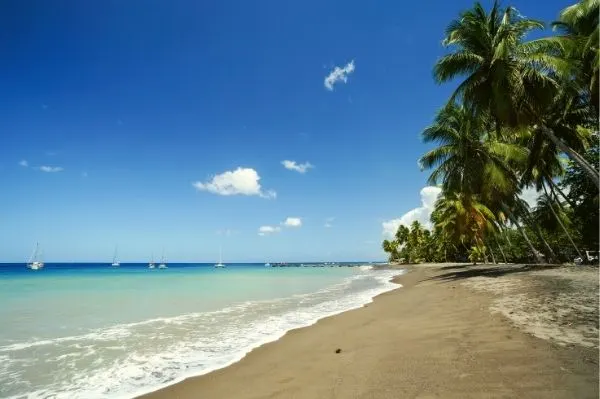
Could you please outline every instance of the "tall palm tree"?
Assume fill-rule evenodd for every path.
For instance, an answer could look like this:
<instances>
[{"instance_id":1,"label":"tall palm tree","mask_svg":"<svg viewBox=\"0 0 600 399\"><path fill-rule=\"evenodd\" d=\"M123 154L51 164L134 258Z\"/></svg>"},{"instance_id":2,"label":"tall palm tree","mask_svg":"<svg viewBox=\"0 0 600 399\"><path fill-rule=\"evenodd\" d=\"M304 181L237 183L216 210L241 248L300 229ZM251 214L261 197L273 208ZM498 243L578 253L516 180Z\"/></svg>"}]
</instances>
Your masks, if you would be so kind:
<instances>
[{"instance_id":1,"label":"tall palm tree","mask_svg":"<svg viewBox=\"0 0 600 399\"><path fill-rule=\"evenodd\" d=\"M524 42L524 37L533 29L543 29L543 23L521 16L515 8L511 7L502 10L496 1L488 14L479 2L471 9L461 13L460 18L451 22L447 28L443 44L451 48L451 52L439 59L434 68L434 77L439 84L464 76L465 78L458 86L449 100L450 104L458 99L477 116L489 114L495 124L497 136L501 134L503 126L514 128L529 126L538 126L541 132L559 148L576 162L582 165L590 177L600 189L599 175L581 156L558 137L552 129L544 124L541 116L556 98L559 87L556 75L564 75L569 64L556 55L547 51L547 43Z\"/></svg>"},{"instance_id":2,"label":"tall palm tree","mask_svg":"<svg viewBox=\"0 0 600 399\"><path fill-rule=\"evenodd\" d=\"M516 177L511 167L511 162L525 162L527 151L521 146L500 141L490 135L491 124L483 118L476 117L464 106L449 103L446 107L440 110L436 116L434 123L423 131L422 135L424 142L436 142L438 146L421 157L419 161L422 169L434 169L429 178L431 185L441 183L444 191L454 191L473 194L479 193L484 189L492 189L504 192L516 192L518 188Z\"/></svg>"},{"instance_id":3,"label":"tall palm tree","mask_svg":"<svg viewBox=\"0 0 600 399\"><path fill-rule=\"evenodd\" d=\"M548 41L556 43L560 46L561 54L573 68L573 78L586 93L598 116L599 109L598 101L599 97L599 38L600 34L599 29L600 0L583 0L562 10L559 16L559 20L552 23L554 29L559 32L558 36L548 38Z\"/></svg>"}]
</instances>

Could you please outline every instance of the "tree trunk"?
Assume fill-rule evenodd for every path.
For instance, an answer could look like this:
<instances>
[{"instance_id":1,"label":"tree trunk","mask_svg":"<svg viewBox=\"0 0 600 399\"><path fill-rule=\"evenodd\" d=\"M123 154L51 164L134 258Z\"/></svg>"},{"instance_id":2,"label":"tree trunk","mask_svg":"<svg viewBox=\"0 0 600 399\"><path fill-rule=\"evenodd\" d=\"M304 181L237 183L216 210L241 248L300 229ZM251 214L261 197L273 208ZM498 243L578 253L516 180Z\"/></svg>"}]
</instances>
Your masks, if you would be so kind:
<instances>
[{"instance_id":1,"label":"tree trunk","mask_svg":"<svg viewBox=\"0 0 600 399\"><path fill-rule=\"evenodd\" d=\"M517 228L524 238L526 242L530 248L536 260L539 264L544 263L537 251L529 239L526 233L518 221L514 216L510 210L505 206L503 206L504 209L507 215L511 221Z\"/></svg>"},{"instance_id":2,"label":"tree trunk","mask_svg":"<svg viewBox=\"0 0 600 399\"><path fill-rule=\"evenodd\" d=\"M565 199L572 209L575 209L576 205L570 200L559 186L551 179L549 179L550 184L555 190L559 192L564 199Z\"/></svg>"},{"instance_id":3,"label":"tree trunk","mask_svg":"<svg viewBox=\"0 0 600 399\"><path fill-rule=\"evenodd\" d=\"M493 263L496 265L497 265L497 262L493 251L490 245L489 247L490 255L491 255Z\"/></svg>"},{"instance_id":4,"label":"tree trunk","mask_svg":"<svg viewBox=\"0 0 600 399\"><path fill-rule=\"evenodd\" d=\"M552 212L554 216L567 236L572 245L581 259L584 259L580 251L574 242L570 234L564 225L562 221L553 208L552 201L546 189L545 185L543 185L546 197L551 201L549 205Z\"/></svg>"},{"instance_id":5,"label":"tree trunk","mask_svg":"<svg viewBox=\"0 0 600 399\"><path fill-rule=\"evenodd\" d=\"M558 263L558 258L554 252L551 247L543 236L542 232L538 224L533 221L529 212L526 208L522 207L522 211L525 218L528 223L532 228L538 238L544 246L545 250L545 255L547 259L547 263L556 262Z\"/></svg>"},{"instance_id":6,"label":"tree trunk","mask_svg":"<svg viewBox=\"0 0 600 399\"><path fill-rule=\"evenodd\" d=\"M505 263L505 264L509 263L507 261L507 259L503 250L495 236L493 238L498 247L499 250L502 256Z\"/></svg>"},{"instance_id":7,"label":"tree trunk","mask_svg":"<svg viewBox=\"0 0 600 399\"><path fill-rule=\"evenodd\" d=\"M593 181L599 191L600 189L600 176L598 172L585 158L565 144L565 143L556 136L553 131L542 124L541 129L542 133L548 137L553 143L573 161L581 167L587 175L589 179Z\"/></svg>"}]
</instances>

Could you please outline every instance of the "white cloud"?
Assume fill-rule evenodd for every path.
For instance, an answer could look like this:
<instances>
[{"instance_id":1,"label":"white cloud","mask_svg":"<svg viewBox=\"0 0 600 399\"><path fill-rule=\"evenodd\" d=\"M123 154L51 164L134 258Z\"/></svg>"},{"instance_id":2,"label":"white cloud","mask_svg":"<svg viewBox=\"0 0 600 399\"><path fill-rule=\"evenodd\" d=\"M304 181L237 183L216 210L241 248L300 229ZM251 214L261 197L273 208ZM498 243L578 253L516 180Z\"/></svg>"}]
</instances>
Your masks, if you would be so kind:
<instances>
[{"instance_id":1,"label":"white cloud","mask_svg":"<svg viewBox=\"0 0 600 399\"><path fill-rule=\"evenodd\" d=\"M211 193L225 196L236 195L256 195L265 198L276 198L276 192L272 190L263 191L259 182L260 177L254 169L250 168L243 168L239 167L233 171L227 171L221 174L214 176L211 180L204 183L197 181L192 184L198 191L207 191Z\"/></svg>"},{"instance_id":2,"label":"white cloud","mask_svg":"<svg viewBox=\"0 0 600 399\"><path fill-rule=\"evenodd\" d=\"M27 160L21 160L19 163L20 166L24 167L28 167L29 165Z\"/></svg>"},{"instance_id":3,"label":"white cloud","mask_svg":"<svg viewBox=\"0 0 600 399\"><path fill-rule=\"evenodd\" d=\"M293 217L289 217L281 224L287 227L300 227L302 224L301 218Z\"/></svg>"},{"instance_id":4,"label":"white cloud","mask_svg":"<svg viewBox=\"0 0 600 399\"><path fill-rule=\"evenodd\" d=\"M40 171L50 173L60 172L64 170L65 169L61 167L47 166L40 166L39 169Z\"/></svg>"},{"instance_id":5,"label":"white cloud","mask_svg":"<svg viewBox=\"0 0 600 399\"><path fill-rule=\"evenodd\" d=\"M293 170L298 172L301 173L305 173L308 169L313 168L314 168L314 166L308 162L302 163L304 164L299 164L294 161L286 160L285 160L281 162L284 167L289 170Z\"/></svg>"},{"instance_id":6,"label":"white cloud","mask_svg":"<svg viewBox=\"0 0 600 399\"><path fill-rule=\"evenodd\" d=\"M272 226L264 225L266 226L261 226L258 231L258 235L263 236L271 234L279 233L281 230L282 229L278 226Z\"/></svg>"},{"instance_id":7,"label":"white cloud","mask_svg":"<svg viewBox=\"0 0 600 399\"><path fill-rule=\"evenodd\" d=\"M346 83L349 75L354 72L355 69L354 60L352 60L342 68L336 66L324 80L324 84L326 89L333 92L334 84L340 82Z\"/></svg>"},{"instance_id":8,"label":"white cloud","mask_svg":"<svg viewBox=\"0 0 600 399\"><path fill-rule=\"evenodd\" d=\"M535 207L537 203L537 200L542 193L537 191L534 187L530 187L523 190L522 191L519 197L523 200L527 202L527 204L531 207Z\"/></svg>"},{"instance_id":9,"label":"white cloud","mask_svg":"<svg viewBox=\"0 0 600 399\"><path fill-rule=\"evenodd\" d=\"M386 221L382 223L384 237L389 238L393 238L397 230L400 225L410 226L416 219L427 228L431 228L430 217L437 199L441 192L441 188L432 186L427 186L420 191L422 206L409 211L399 218Z\"/></svg>"},{"instance_id":10,"label":"white cloud","mask_svg":"<svg viewBox=\"0 0 600 399\"><path fill-rule=\"evenodd\" d=\"M331 217L327 218L326 218L324 226L325 228L329 228L333 227L333 224L332 224L335 218Z\"/></svg>"}]
</instances>

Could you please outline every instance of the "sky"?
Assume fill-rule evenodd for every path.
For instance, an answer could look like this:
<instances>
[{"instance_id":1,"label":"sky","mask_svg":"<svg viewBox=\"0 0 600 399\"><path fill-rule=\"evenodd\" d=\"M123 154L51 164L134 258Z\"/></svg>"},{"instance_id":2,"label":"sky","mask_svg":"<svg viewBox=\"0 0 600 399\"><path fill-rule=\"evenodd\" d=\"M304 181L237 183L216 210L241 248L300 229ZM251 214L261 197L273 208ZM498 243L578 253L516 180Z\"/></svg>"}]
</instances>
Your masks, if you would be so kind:
<instances>
[{"instance_id":1,"label":"sky","mask_svg":"<svg viewBox=\"0 0 600 399\"><path fill-rule=\"evenodd\" d=\"M25 262L38 241L47 261L110 261L117 244L121 261L144 261L164 251L169 262L216 262L221 246L224 262L384 260L380 241L401 223L427 219L438 189L427 186L428 173L420 171L416 160L430 148L421 142L420 134L453 91L452 84L439 86L432 80L432 66L445 51L441 44L445 27L461 11L473 5L471 1L402 2L316 1L145 1L59 2L12 0L0 2L0 140L0 261ZM551 22L569 2L523 0L514 4L523 15Z\"/></svg>"}]
</instances>

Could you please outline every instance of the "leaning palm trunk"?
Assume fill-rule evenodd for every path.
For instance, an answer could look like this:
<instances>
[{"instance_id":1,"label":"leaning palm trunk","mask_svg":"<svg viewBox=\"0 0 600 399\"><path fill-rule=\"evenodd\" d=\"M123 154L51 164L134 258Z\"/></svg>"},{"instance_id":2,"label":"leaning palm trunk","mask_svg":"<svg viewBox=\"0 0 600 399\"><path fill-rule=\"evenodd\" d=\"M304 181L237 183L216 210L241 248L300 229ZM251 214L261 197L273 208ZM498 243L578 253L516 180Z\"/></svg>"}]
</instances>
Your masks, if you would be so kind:
<instances>
[{"instance_id":1,"label":"leaning palm trunk","mask_svg":"<svg viewBox=\"0 0 600 399\"><path fill-rule=\"evenodd\" d=\"M545 251L545 255L547 259L547 263L556 262L558 261L558 258L544 237L540 228L538 224L533 221L530 214L528 210L522 207L522 214L525 218L525 220L531 228L532 227L535 234L544 246Z\"/></svg>"},{"instance_id":2,"label":"leaning palm trunk","mask_svg":"<svg viewBox=\"0 0 600 399\"><path fill-rule=\"evenodd\" d=\"M490 254L492 258L493 263L497 265L497 262L493 251L491 246L487 247L489 248Z\"/></svg>"},{"instance_id":3,"label":"leaning palm trunk","mask_svg":"<svg viewBox=\"0 0 600 399\"><path fill-rule=\"evenodd\" d=\"M562 221L553 208L552 200L551 199L546 189L545 185L543 185L544 190L546 196L550 202L549 204L552 212L557 221L567 236L572 245L581 259L584 259L580 251L574 242L574 241Z\"/></svg>"},{"instance_id":4,"label":"leaning palm trunk","mask_svg":"<svg viewBox=\"0 0 600 399\"><path fill-rule=\"evenodd\" d=\"M508 264L507 259L503 250L495 236L493 238L503 258L505 264Z\"/></svg>"},{"instance_id":5,"label":"leaning palm trunk","mask_svg":"<svg viewBox=\"0 0 600 399\"><path fill-rule=\"evenodd\" d=\"M597 170L584 158L578 153L572 149L556 136L552 130L547 127L542 125L541 128L542 133L548 137L560 150L568 155L570 159L580 166L584 170L588 177L591 179L600 191L600 176Z\"/></svg>"},{"instance_id":6,"label":"leaning palm trunk","mask_svg":"<svg viewBox=\"0 0 600 399\"><path fill-rule=\"evenodd\" d=\"M528 224L532 227L535 234L544 246L545 250L545 255L547 258L547 263L558 263L558 258L544 237L538 224L530 220Z\"/></svg>"},{"instance_id":7,"label":"leaning palm trunk","mask_svg":"<svg viewBox=\"0 0 600 399\"><path fill-rule=\"evenodd\" d=\"M567 202L572 209L574 209L577 207L576 206L572 200L567 197L567 196L559 186L551 179L549 179L550 184L553 189L554 190L558 191L560 194Z\"/></svg>"},{"instance_id":8,"label":"leaning palm trunk","mask_svg":"<svg viewBox=\"0 0 600 399\"><path fill-rule=\"evenodd\" d=\"M540 256L539 256L538 252L534 247L529 238L524 230L521 225L508 208L507 206L503 206L505 212L511 221L517 228L520 233L521 233L533 254L535 258L538 263L544 263Z\"/></svg>"}]
</instances>

